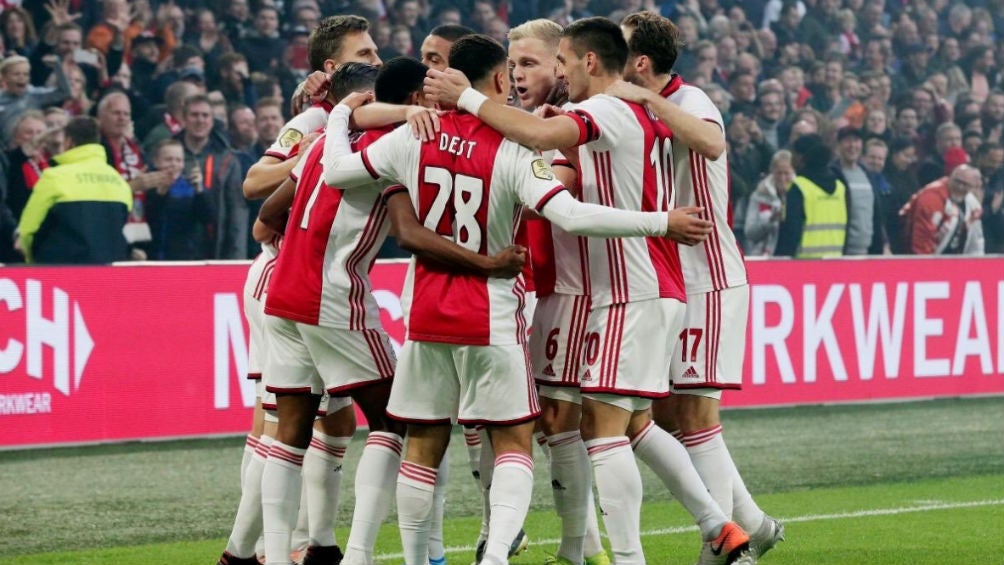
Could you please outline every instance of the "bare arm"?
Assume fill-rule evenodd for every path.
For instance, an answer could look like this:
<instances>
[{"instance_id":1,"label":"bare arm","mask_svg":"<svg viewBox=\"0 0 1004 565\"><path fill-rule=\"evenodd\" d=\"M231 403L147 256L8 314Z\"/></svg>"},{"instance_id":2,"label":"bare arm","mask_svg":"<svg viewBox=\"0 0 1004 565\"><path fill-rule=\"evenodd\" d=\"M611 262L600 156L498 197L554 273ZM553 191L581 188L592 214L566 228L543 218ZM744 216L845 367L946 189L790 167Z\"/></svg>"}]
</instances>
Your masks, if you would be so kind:
<instances>
[{"instance_id":1,"label":"bare arm","mask_svg":"<svg viewBox=\"0 0 1004 565\"><path fill-rule=\"evenodd\" d=\"M259 216L258 220L270 229L278 233L284 232L289 209L294 199L296 184L292 179L288 177L264 202L259 212Z\"/></svg>"},{"instance_id":2,"label":"bare arm","mask_svg":"<svg viewBox=\"0 0 1004 565\"><path fill-rule=\"evenodd\" d=\"M462 247L427 228L419 222L407 192L403 190L392 194L387 199L389 217L400 246L425 260L454 269L458 268L480 276L500 278L511 278L520 273L526 260L526 249L516 244L491 257L485 256Z\"/></svg>"},{"instance_id":3,"label":"bare arm","mask_svg":"<svg viewBox=\"0 0 1004 565\"><path fill-rule=\"evenodd\" d=\"M619 80L606 90L607 94L644 105L661 121L673 131L673 136L707 159L716 160L725 150L725 135L720 125L697 117L683 110L680 106L645 88Z\"/></svg>"},{"instance_id":4,"label":"bare arm","mask_svg":"<svg viewBox=\"0 0 1004 565\"><path fill-rule=\"evenodd\" d=\"M297 161L294 157L284 161L272 156L264 155L249 170L243 184L243 192L246 199L256 200L266 198L289 176Z\"/></svg>"}]
</instances>

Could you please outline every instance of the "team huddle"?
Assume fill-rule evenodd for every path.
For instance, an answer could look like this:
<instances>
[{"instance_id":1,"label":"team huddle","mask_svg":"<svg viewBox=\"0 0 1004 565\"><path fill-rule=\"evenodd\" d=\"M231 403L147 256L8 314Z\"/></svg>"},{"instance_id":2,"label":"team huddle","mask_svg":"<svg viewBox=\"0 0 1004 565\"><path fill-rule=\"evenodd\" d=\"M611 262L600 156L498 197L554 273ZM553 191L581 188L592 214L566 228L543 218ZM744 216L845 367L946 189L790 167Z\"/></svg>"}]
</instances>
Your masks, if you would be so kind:
<instances>
[{"instance_id":1,"label":"team huddle","mask_svg":"<svg viewBox=\"0 0 1004 565\"><path fill-rule=\"evenodd\" d=\"M422 61L401 57L382 65L364 19L352 16L327 17L310 36L308 54L315 73L304 87L312 103L285 126L274 146L247 174L245 194L266 198L253 231L263 250L250 268L245 288L245 309L252 331L249 376L259 379L260 402L242 463L242 495L233 530L219 564L288 564L301 547L303 564L372 565L378 532L394 497L406 565L445 564L442 530L447 448L454 423L463 425L471 468L485 499L476 563L499 565L527 547L523 526L533 490L533 439L546 451L562 541L546 562L563 565L645 564L640 528L643 489L637 459L648 465L693 516L702 536L698 564L753 563L785 536L783 526L756 506L728 452L719 419L721 391L740 388L749 293L743 259L731 231L723 118L707 96L672 73L677 51L675 26L653 13L637 13L618 24L591 17L562 28L549 20L533 20L510 30L508 51L494 40L453 24L434 29L422 44ZM407 336L397 357L381 324L368 273L389 233L413 255L402 295ZM365 415L370 430L354 478L355 504L344 556L334 537L342 461L356 425L354 403ZM597 511L601 513L612 555L601 545Z\"/></svg>"}]
</instances>

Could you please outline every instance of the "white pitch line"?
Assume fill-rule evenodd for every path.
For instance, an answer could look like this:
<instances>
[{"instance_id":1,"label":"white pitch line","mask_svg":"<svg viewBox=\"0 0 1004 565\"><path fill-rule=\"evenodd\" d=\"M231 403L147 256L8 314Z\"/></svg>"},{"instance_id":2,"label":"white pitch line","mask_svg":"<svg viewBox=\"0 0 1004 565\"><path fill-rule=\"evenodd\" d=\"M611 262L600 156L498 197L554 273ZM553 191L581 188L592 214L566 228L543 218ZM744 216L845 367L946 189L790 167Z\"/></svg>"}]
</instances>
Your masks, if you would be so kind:
<instances>
[{"instance_id":1,"label":"white pitch line","mask_svg":"<svg viewBox=\"0 0 1004 565\"><path fill-rule=\"evenodd\" d=\"M849 512L786 517L776 518L784 524L879 516L895 515L911 513L966 508L1004 505L1004 499L986 499L984 500L952 503L946 502L934 502L919 506L864 510ZM699 531L696 526L682 526L649 530L641 532L642 537L676 534ZM445 548L445 554L475 551L475 547L471 545L455 546ZM403 558L403 553L377 554L374 559L381 560L397 560ZM550 545L560 543L561 539L544 539L531 541L529 546Z\"/></svg>"}]
</instances>

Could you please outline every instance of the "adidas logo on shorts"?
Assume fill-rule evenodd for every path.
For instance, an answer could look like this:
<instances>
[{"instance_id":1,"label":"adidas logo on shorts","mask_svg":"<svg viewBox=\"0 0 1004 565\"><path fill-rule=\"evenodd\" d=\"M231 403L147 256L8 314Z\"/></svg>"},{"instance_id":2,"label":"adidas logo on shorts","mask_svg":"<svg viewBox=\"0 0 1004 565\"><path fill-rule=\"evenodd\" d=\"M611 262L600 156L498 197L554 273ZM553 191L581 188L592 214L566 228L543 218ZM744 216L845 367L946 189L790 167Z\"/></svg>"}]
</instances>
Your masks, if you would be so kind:
<instances>
[{"instance_id":1,"label":"adidas logo on shorts","mask_svg":"<svg viewBox=\"0 0 1004 565\"><path fill-rule=\"evenodd\" d=\"M682 376L685 378L699 378L699 375L693 366L689 366Z\"/></svg>"},{"instance_id":2,"label":"adidas logo on shorts","mask_svg":"<svg viewBox=\"0 0 1004 565\"><path fill-rule=\"evenodd\" d=\"M543 375L552 377L556 375L551 364L547 364L542 371Z\"/></svg>"},{"instance_id":3,"label":"adidas logo on shorts","mask_svg":"<svg viewBox=\"0 0 1004 565\"><path fill-rule=\"evenodd\" d=\"M582 375L580 381L584 383L590 381L594 380L589 370L586 370Z\"/></svg>"}]
</instances>

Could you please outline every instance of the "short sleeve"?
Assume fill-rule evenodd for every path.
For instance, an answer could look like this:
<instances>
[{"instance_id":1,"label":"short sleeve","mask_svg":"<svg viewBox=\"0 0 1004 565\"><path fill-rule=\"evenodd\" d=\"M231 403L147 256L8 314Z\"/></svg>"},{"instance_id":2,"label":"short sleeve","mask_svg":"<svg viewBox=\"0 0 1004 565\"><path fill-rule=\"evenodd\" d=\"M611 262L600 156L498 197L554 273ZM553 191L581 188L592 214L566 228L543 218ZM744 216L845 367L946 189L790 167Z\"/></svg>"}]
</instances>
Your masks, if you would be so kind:
<instances>
[{"instance_id":1,"label":"short sleeve","mask_svg":"<svg viewBox=\"0 0 1004 565\"><path fill-rule=\"evenodd\" d=\"M519 198L524 204L533 208L539 212L556 194L566 190L564 186L557 180L550 166L541 156L522 146L508 141L502 146L515 152L515 158L511 160L510 180L515 187Z\"/></svg>"},{"instance_id":2,"label":"short sleeve","mask_svg":"<svg viewBox=\"0 0 1004 565\"><path fill-rule=\"evenodd\" d=\"M626 109L622 107L624 103L615 98L605 95L597 95L581 102L567 107L569 117L576 121L580 132L578 145L597 142L604 146L609 147L616 145L619 137L626 129L625 113Z\"/></svg>"},{"instance_id":3,"label":"short sleeve","mask_svg":"<svg viewBox=\"0 0 1004 565\"><path fill-rule=\"evenodd\" d=\"M722 114L714 104L710 98L700 89L693 87L685 87L680 89L675 96L671 96L669 100L680 106L681 109L689 114L704 120L715 123L724 128Z\"/></svg>"},{"instance_id":4,"label":"short sleeve","mask_svg":"<svg viewBox=\"0 0 1004 565\"><path fill-rule=\"evenodd\" d=\"M304 154L303 158L300 158L294 166L289 175L291 179L295 182L299 180L302 175L305 168L305 165L308 160ZM323 139L320 139L321 143L323 143ZM309 148L308 151L309 154Z\"/></svg>"},{"instance_id":5,"label":"short sleeve","mask_svg":"<svg viewBox=\"0 0 1004 565\"><path fill-rule=\"evenodd\" d=\"M270 146L265 155L284 161L296 156L300 142L308 134L326 126L328 112L324 106L315 105L295 116L284 125L274 143Z\"/></svg>"},{"instance_id":6,"label":"short sleeve","mask_svg":"<svg viewBox=\"0 0 1004 565\"><path fill-rule=\"evenodd\" d=\"M362 149L360 155L364 166L373 179L385 178L397 182L403 182L407 177L407 164L413 162L411 155L419 142L414 138L408 125L404 124Z\"/></svg>"}]
</instances>

